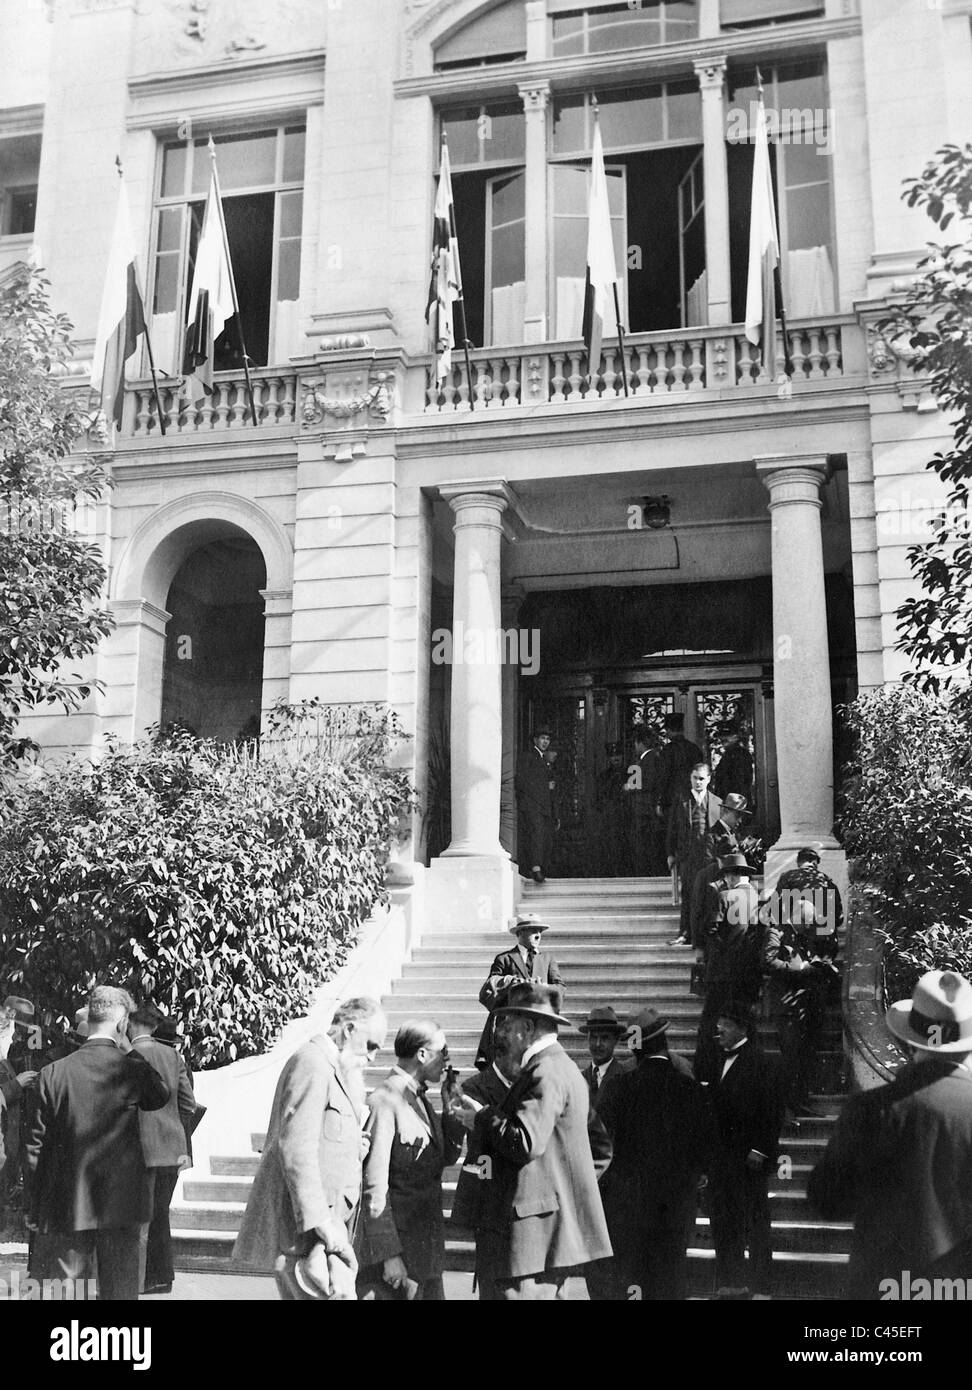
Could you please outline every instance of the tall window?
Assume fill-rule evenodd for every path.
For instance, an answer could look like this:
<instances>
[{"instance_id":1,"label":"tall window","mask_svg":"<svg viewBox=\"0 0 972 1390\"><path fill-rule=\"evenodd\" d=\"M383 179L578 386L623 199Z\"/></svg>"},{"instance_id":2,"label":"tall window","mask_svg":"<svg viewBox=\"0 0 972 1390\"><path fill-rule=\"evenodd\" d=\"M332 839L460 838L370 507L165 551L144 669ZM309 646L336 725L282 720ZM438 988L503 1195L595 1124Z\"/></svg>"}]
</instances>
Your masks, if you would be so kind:
<instances>
[{"instance_id":1,"label":"tall window","mask_svg":"<svg viewBox=\"0 0 972 1390\"><path fill-rule=\"evenodd\" d=\"M526 50L526 0L506 0L498 6L480 15L436 47L434 57L435 70L440 71L512 61L524 58Z\"/></svg>"},{"instance_id":2,"label":"tall window","mask_svg":"<svg viewBox=\"0 0 972 1390\"><path fill-rule=\"evenodd\" d=\"M552 19L552 52L554 57L600 53L634 47L669 44L697 37L699 24L697 3L693 0L638 0L638 4L619 3L615 0L588 0L587 5L574 0L549 0Z\"/></svg>"},{"instance_id":3,"label":"tall window","mask_svg":"<svg viewBox=\"0 0 972 1390\"><path fill-rule=\"evenodd\" d=\"M297 349L305 133L303 126L282 125L273 129L216 137L217 165L223 198L223 207L247 353L257 366L286 361ZM171 141L163 146L156 211L155 256L153 283L154 344L161 363L179 372L188 295L210 177L208 137L188 143ZM242 366L238 326L232 319L216 343L216 370L227 370Z\"/></svg>"},{"instance_id":4,"label":"tall window","mask_svg":"<svg viewBox=\"0 0 972 1390\"><path fill-rule=\"evenodd\" d=\"M37 187L41 145L40 135L0 138L0 236L25 236L34 232L37 198Z\"/></svg>"}]
</instances>

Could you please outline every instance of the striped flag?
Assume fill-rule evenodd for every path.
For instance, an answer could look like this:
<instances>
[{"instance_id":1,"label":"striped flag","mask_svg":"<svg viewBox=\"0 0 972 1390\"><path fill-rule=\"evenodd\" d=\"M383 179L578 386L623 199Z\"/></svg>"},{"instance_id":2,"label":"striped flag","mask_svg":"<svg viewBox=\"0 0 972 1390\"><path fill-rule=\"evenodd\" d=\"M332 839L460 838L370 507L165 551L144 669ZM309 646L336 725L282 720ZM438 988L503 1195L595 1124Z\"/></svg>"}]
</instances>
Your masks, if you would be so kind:
<instances>
[{"instance_id":1,"label":"striped flag","mask_svg":"<svg viewBox=\"0 0 972 1390\"><path fill-rule=\"evenodd\" d=\"M747 340L761 348L763 370L771 379L775 378L778 354L777 318L782 306L777 305L776 282L781 259L772 178L767 124L762 87L760 83L756 125L751 210L749 257L745 324Z\"/></svg>"},{"instance_id":2,"label":"striped flag","mask_svg":"<svg viewBox=\"0 0 972 1390\"><path fill-rule=\"evenodd\" d=\"M143 298L138 281L135 246L125 183L120 180L117 210L96 336L91 375L91 389L100 393L102 411L121 428L125 380L125 363L136 351L139 337L147 331Z\"/></svg>"},{"instance_id":3,"label":"striped flag","mask_svg":"<svg viewBox=\"0 0 972 1390\"><path fill-rule=\"evenodd\" d=\"M583 325L583 337L587 349L589 373L593 381L599 371L603 333L609 306L614 300L618 284L601 134L599 122L595 121L592 160L592 177L590 194L587 263Z\"/></svg>"},{"instance_id":4,"label":"striped flag","mask_svg":"<svg viewBox=\"0 0 972 1390\"><path fill-rule=\"evenodd\" d=\"M451 373L455 337L452 305L461 299L462 292L458 245L454 232L453 196L448 149L443 135L440 167L434 211L433 246L430 283L426 319L431 326L436 362L436 381L439 386Z\"/></svg>"},{"instance_id":5,"label":"striped flag","mask_svg":"<svg viewBox=\"0 0 972 1390\"><path fill-rule=\"evenodd\" d=\"M228 246L222 217L218 181L214 160L196 256L188 311L183 369L191 397L195 400L212 393L215 342L235 312L235 290Z\"/></svg>"}]
</instances>

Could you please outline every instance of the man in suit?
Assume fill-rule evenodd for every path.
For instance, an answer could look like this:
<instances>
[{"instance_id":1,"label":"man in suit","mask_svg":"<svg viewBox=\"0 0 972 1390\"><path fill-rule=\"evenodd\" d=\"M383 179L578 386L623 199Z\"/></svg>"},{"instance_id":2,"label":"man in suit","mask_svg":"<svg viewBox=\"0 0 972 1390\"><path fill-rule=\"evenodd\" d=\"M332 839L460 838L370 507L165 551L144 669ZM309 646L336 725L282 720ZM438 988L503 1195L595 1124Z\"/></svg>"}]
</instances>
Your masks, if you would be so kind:
<instances>
[{"instance_id":1,"label":"man in suit","mask_svg":"<svg viewBox=\"0 0 972 1390\"><path fill-rule=\"evenodd\" d=\"M754 1034L754 1011L748 1002L726 1001L715 1024L720 1052L711 1069L699 1079L707 1084L716 1130L709 1168L709 1211L716 1256L715 1275L718 1298L772 1298L773 1283L770 1215L767 1184L776 1163L783 1116L779 1078L775 1067L762 1051ZM749 1253L748 1275L745 1255Z\"/></svg>"},{"instance_id":2,"label":"man in suit","mask_svg":"<svg viewBox=\"0 0 972 1390\"><path fill-rule=\"evenodd\" d=\"M716 1024L725 1004L731 1000L755 1008L763 983L763 929L759 919L759 897L749 877L757 872L740 853L723 859L723 875L713 886L715 891L712 920L708 921L705 952L705 996L699 1027L695 1063L696 1073L709 1071L715 1062ZM698 951L696 960L703 961L703 951Z\"/></svg>"},{"instance_id":3,"label":"man in suit","mask_svg":"<svg viewBox=\"0 0 972 1390\"><path fill-rule=\"evenodd\" d=\"M673 806L668 824L666 847L668 869L677 869L680 880L680 932L673 945L686 946L691 944L692 926L692 894L694 881L705 864L705 845L707 832L714 828L721 818L722 802L709 791L709 768L707 763L699 762L691 769L689 793L677 800Z\"/></svg>"},{"instance_id":4,"label":"man in suit","mask_svg":"<svg viewBox=\"0 0 972 1390\"><path fill-rule=\"evenodd\" d=\"M664 831L668 824L674 805L688 793L690 775L693 768L703 761L702 751L684 735L684 714L673 713L664 718L664 729L668 740L659 753L655 778L656 796L656 813Z\"/></svg>"},{"instance_id":5,"label":"man in suit","mask_svg":"<svg viewBox=\"0 0 972 1390\"><path fill-rule=\"evenodd\" d=\"M713 789L723 800L731 793L735 792L745 798L749 804L753 802L755 790L754 763L749 748L752 730L748 722L742 722L738 728L732 724L722 727L719 732L724 739L723 752L713 772Z\"/></svg>"},{"instance_id":6,"label":"man in suit","mask_svg":"<svg viewBox=\"0 0 972 1390\"><path fill-rule=\"evenodd\" d=\"M582 1074L589 1088L592 1106L597 1105L607 1083L621 1071L629 1070L632 1063L616 1059L614 1055L618 1042L626 1031L611 1006L595 1006L590 1011L587 1018L579 1027L578 1031L587 1036L591 1062L583 1069Z\"/></svg>"},{"instance_id":7,"label":"man in suit","mask_svg":"<svg viewBox=\"0 0 972 1390\"><path fill-rule=\"evenodd\" d=\"M149 999L136 1007L129 1022L129 1034L133 1050L150 1062L166 1083L170 1099L160 1110L140 1113L139 1124L144 1159L149 1175L151 1194L151 1220L142 1229L140 1237L140 1271L142 1292L152 1294L170 1293L174 1279L169 1211L180 1171L190 1166L187 1144L187 1133L195 1111L195 1100L184 1063L178 1053L154 1040L155 1029L163 1017L161 1010Z\"/></svg>"},{"instance_id":8,"label":"man in suit","mask_svg":"<svg viewBox=\"0 0 972 1390\"><path fill-rule=\"evenodd\" d=\"M396 1066L371 1096L371 1113L366 1133L370 1144L363 1171L363 1230L359 1292L369 1291L379 1301L395 1298L424 1301L443 1301L444 1231L442 1208L442 1175L444 1168L456 1162L463 1147L463 1123L450 1111L455 1099L449 1086L443 1086L441 1118L433 1109L427 1097L428 1086L440 1081L449 1056L445 1034L431 1019L404 1023L395 1037Z\"/></svg>"},{"instance_id":9,"label":"man in suit","mask_svg":"<svg viewBox=\"0 0 972 1390\"><path fill-rule=\"evenodd\" d=\"M363 1069L384 1044L388 1025L378 1003L363 996L339 1005L328 1032L311 1038L288 1060L277 1084L265 1147L234 1250L234 1259L262 1270L274 1268L281 1298L292 1301L355 1298L356 1257L354 1247L361 1188L362 1128L365 1104Z\"/></svg>"},{"instance_id":10,"label":"man in suit","mask_svg":"<svg viewBox=\"0 0 972 1390\"><path fill-rule=\"evenodd\" d=\"M33 1018L34 1009L30 1001L9 995L0 1009L0 1229L2 1229L5 1210L19 1188L21 1163L21 1139L25 1093L31 1090L36 1083L37 1069L16 1064L16 1050L11 1058L17 1022L28 1022Z\"/></svg>"},{"instance_id":11,"label":"man in suit","mask_svg":"<svg viewBox=\"0 0 972 1390\"><path fill-rule=\"evenodd\" d=\"M632 802L633 824L634 872L637 876L648 877L659 871L660 850L656 806L658 783L660 751L652 742L658 736L650 734L644 725L636 725L633 731L634 760L627 770L627 793Z\"/></svg>"},{"instance_id":12,"label":"man in suit","mask_svg":"<svg viewBox=\"0 0 972 1390\"><path fill-rule=\"evenodd\" d=\"M954 971L931 971L919 978L911 999L892 1004L885 1017L889 1031L910 1051L911 1059L889 1083L848 1098L823 1158L810 1176L808 1200L826 1218L855 1221L846 1298L872 1300L903 1297L900 1286L905 1271L909 1271L913 1291L916 1280L972 1279L972 984Z\"/></svg>"},{"instance_id":13,"label":"man in suit","mask_svg":"<svg viewBox=\"0 0 972 1390\"><path fill-rule=\"evenodd\" d=\"M745 797L730 792L722 801L719 820L705 832L704 863L693 883L691 913L691 943L696 950L704 950L707 931L713 915L714 897L712 886L719 877L721 861L740 851L736 833L742 821L751 814Z\"/></svg>"},{"instance_id":14,"label":"man in suit","mask_svg":"<svg viewBox=\"0 0 972 1390\"><path fill-rule=\"evenodd\" d=\"M527 869L536 883L543 883L545 879L544 868L549 866L552 852L555 817L555 780L545 756L551 744L550 730L544 726L536 731L531 747L523 752L518 759L515 777L515 789L518 809L519 865L522 873Z\"/></svg>"},{"instance_id":15,"label":"man in suit","mask_svg":"<svg viewBox=\"0 0 972 1390\"><path fill-rule=\"evenodd\" d=\"M26 1144L27 1192L30 1223L42 1233L53 1236L52 1253L64 1278L90 1279L96 1256L100 1298L111 1301L139 1298L139 1233L151 1214L150 1182L143 1155L139 1124L140 1112L160 1110L169 1101L169 1089L162 1077L129 1043L126 1026L135 1004L124 990L99 985L92 990L87 1004L88 1036L78 1051L41 1069L37 1083L37 1107Z\"/></svg>"},{"instance_id":16,"label":"man in suit","mask_svg":"<svg viewBox=\"0 0 972 1390\"><path fill-rule=\"evenodd\" d=\"M557 1028L570 1022L559 1013L559 993L555 986L526 983L511 988L507 1004L500 1009L500 1030L522 1070L499 1106L483 1106L466 1095L461 1102L462 1121L475 1135L482 1154L491 1162L483 1222L496 1236L496 1298L502 1301L547 1301L556 1299L570 1271L611 1255L588 1132L589 1094L579 1070L558 1042Z\"/></svg>"},{"instance_id":17,"label":"man in suit","mask_svg":"<svg viewBox=\"0 0 972 1390\"><path fill-rule=\"evenodd\" d=\"M711 1149L710 1123L701 1088L679 1057L677 1067L667 1048L668 1020L653 1011L644 1011L632 1034L632 1046L637 1059L636 1069L617 1073L604 1089L597 1110L612 1140L613 1158L601 1184L601 1194L614 1253L613 1286L605 1295L616 1300L629 1299L634 1288L643 1300L684 1300L687 1295L686 1241L695 1216L698 1185Z\"/></svg>"},{"instance_id":18,"label":"man in suit","mask_svg":"<svg viewBox=\"0 0 972 1390\"><path fill-rule=\"evenodd\" d=\"M494 1011L505 1002L510 986L525 981L534 981L563 987L563 979L556 961L547 953L540 950L542 935L550 926L535 914L520 913L507 929L516 937L516 947L498 954L491 965L489 974L479 993L479 1001L490 1013L479 1043L475 1065L479 1067L488 1066L492 1058Z\"/></svg>"},{"instance_id":19,"label":"man in suit","mask_svg":"<svg viewBox=\"0 0 972 1390\"><path fill-rule=\"evenodd\" d=\"M624 764L622 744L614 742L605 745L608 763L597 779L595 799L597 821L598 861L605 876L624 876L632 872L632 847L636 840L634 810L632 795L627 789L629 774Z\"/></svg>"}]
</instances>

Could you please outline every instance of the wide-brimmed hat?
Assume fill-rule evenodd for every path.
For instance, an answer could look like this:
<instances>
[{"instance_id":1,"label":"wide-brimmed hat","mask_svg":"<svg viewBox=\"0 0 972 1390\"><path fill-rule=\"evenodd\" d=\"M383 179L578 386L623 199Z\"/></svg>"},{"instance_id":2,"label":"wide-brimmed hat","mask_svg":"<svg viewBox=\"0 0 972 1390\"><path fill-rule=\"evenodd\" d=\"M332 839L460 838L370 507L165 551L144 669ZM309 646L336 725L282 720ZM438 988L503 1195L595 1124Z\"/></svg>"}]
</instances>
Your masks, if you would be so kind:
<instances>
[{"instance_id":1,"label":"wide-brimmed hat","mask_svg":"<svg viewBox=\"0 0 972 1390\"><path fill-rule=\"evenodd\" d=\"M493 1010L493 1017L509 1014L518 1014L547 1019L561 1025L570 1026L570 1020L559 1013L561 1005L561 991L555 986L527 982L510 988L506 1004Z\"/></svg>"},{"instance_id":2,"label":"wide-brimmed hat","mask_svg":"<svg viewBox=\"0 0 972 1390\"><path fill-rule=\"evenodd\" d=\"M615 1031L619 1036L626 1031L625 1026L620 1022L614 1009L610 1006L596 1006L591 1008L586 1020L578 1025L578 1031L585 1035L594 1029Z\"/></svg>"},{"instance_id":3,"label":"wide-brimmed hat","mask_svg":"<svg viewBox=\"0 0 972 1390\"><path fill-rule=\"evenodd\" d=\"M725 810L730 810L742 815L750 816L754 813L748 809L748 799L744 796L738 793L730 792L722 800L722 808Z\"/></svg>"},{"instance_id":4,"label":"wide-brimmed hat","mask_svg":"<svg viewBox=\"0 0 972 1390\"><path fill-rule=\"evenodd\" d=\"M887 1026L894 1036L918 1050L929 1053L972 1053L972 984L955 971L932 971L923 975L916 984L911 1000L903 1000L892 1004L886 1015Z\"/></svg>"},{"instance_id":5,"label":"wide-brimmed hat","mask_svg":"<svg viewBox=\"0 0 972 1390\"><path fill-rule=\"evenodd\" d=\"M745 855L741 853L735 853L718 859L719 870L724 873L739 873L758 874L761 870L748 862Z\"/></svg>"},{"instance_id":6,"label":"wide-brimmed hat","mask_svg":"<svg viewBox=\"0 0 972 1390\"><path fill-rule=\"evenodd\" d=\"M31 1001L23 997L8 995L3 1002L2 1008L20 1019L33 1019L36 1009Z\"/></svg>"},{"instance_id":7,"label":"wide-brimmed hat","mask_svg":"<svg viewBox=\"0 0 972 1390\"><path fill-rule=\"evenodd\" d=\"M635 1035L636 1043L639 1046L666 1032L671 1022L653 1007L646 1007L640 1011L634 1020L632 1027L638 1030Z\"/></svg>"},{"instance_id":8,"label":"wide-brimmed hat","mask_svg":"<svg viewBox=\"0 0 972 1390\"><path fill-rule=\"evenodd\" d=\"M529 913L521 913L509 924L508 931L514 935L523 930L544 932L549 929L549 924L541 919L537 914Z\"/></svg>"}]
</instances>

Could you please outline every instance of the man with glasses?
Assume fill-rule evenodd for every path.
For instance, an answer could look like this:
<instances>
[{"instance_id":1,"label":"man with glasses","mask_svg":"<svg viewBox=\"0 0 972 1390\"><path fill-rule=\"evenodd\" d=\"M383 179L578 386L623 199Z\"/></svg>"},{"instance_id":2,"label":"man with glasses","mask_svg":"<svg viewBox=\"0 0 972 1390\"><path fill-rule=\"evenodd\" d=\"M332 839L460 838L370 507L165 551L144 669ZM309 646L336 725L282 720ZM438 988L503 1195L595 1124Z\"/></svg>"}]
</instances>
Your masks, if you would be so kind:
<instances>
[{"instance_id":1,"label":"man with glasses","mask_svg":"<svg viewBox=\"0 0 972 1390\"><path fill-rule=\"evenodd\" d=\"M442 1086L442 1115L437 1115L426 1094L430 1085L440 1081L449 1057L445 1034L433 1020L405 1022L395 1037L396 1064L384 1082L373 1092L367 1133L370 1143L363 1176L363 1235L358 1295L380 1301L401 1300L442 1301L445 1257L442 1200L442 1175L444 1168L458 1161L465 1128L452 1112L460 1093L447 1080Z\"/></svg>"},{"instance_id":2,"label":"man with glasses","mask_svg":"<svg viewBox=\"0 0 972 1390\"><path fill-rule=\"evenodd\" d=\"M361 1193L362 1125L366 1113L363 1070L384 1044L388 1025L378 1003L370 998L355 998L338 1006L328 1032L311 1038L287 1062L277 1084L265 1146L234 1251L236 1261L261 1269L274 1268L281 1297L288 1300L354 1299L357 1262L353 1247Z\"/></svg>"}]
</instances>

